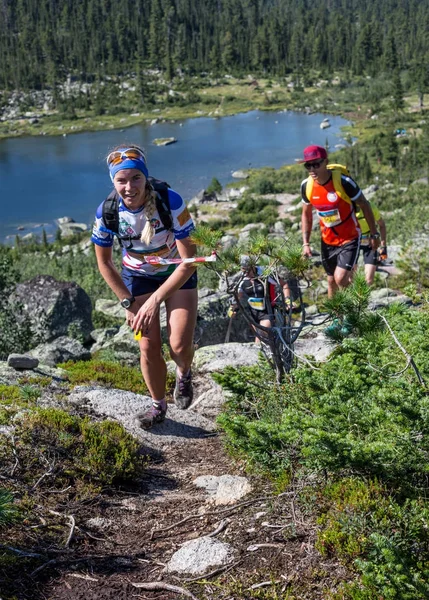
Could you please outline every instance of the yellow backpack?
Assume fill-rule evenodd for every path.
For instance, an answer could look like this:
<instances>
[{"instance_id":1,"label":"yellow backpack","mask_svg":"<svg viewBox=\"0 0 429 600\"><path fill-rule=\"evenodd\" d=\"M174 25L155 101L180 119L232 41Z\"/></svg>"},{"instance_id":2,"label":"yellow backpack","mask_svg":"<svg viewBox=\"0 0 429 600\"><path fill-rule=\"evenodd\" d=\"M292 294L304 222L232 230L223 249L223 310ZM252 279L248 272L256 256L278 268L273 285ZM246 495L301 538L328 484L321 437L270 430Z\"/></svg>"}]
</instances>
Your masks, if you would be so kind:
<instances>
[{"instance_id":1,"label":"yellow backpack","mask_svg":"<svg viewBox=\"0 0 429 600\"><path fill-rule=\"evenodd\" d=\"M327 168L332 171L332 180L335 190L339 197L345 201L353 207L353 203L352 201L345 191L341 183L341 177L344 173L344 175L350 176L350 172L348 168L344 165L336 163L327 164ZM307 180L306 189L305 191L307 199L310 200L312 194L314 182L313 178L309 176Z\"/></svg>"}]
</instances>

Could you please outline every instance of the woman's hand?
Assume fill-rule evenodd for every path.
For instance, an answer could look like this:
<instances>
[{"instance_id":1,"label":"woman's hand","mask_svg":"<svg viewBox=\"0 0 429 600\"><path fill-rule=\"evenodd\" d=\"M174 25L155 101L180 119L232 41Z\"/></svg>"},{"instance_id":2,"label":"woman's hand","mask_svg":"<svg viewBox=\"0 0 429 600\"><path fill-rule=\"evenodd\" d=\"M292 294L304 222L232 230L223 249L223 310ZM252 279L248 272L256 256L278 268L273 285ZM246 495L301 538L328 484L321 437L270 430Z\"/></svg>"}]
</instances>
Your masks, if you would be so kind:
<instances>
[{"instance_id":1,"label":"woman's hand","mask_svg":"<svg viewBox=\"0 0 429 600\"><path fill-rule=\"evenodd\" d=\"M146 301L138 310L135 315L133 315L132 323L129 323L136 334L141 330L144 335L148 334L158 314L160 306L156 299L153 293Z\"/></svg>"}]
</instances>

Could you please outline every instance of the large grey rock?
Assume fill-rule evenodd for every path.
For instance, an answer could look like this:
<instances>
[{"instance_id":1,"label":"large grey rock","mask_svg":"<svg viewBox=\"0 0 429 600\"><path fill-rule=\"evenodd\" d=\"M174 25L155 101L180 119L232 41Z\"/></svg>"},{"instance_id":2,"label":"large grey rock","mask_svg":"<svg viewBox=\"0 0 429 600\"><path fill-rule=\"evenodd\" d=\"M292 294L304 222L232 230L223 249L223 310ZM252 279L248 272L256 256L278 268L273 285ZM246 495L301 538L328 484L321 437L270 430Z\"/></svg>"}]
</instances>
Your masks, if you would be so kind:
<instances>
[{"instance_id":1,"label":"large grey rock","mask_svg":"<svg viewBox=\"0 0 429 600\"><path fill-rule=\"evenodd\" d=\"M237 179L246 179L250 176L249 175L246 171L241 170L237 170L237 171L232 172L231 176Z\"/></svg>"},{"instance_id":2,"label":"large grey rock","mask_svg":"<svg viewBox=\"0 0 429 600\"><path fill-rule=\"evenodd\" d=\"M51 342L39 345L28 353L32 356L38 359L44 364L51 366L55 366L59 363L66 362L69 360L77 361L82 360L89 360L91 357L91 353L77 340L62 335Z\"/></svg>"},{"instance_id":3,"label":"large grey rock","mask_svg":"<svg viewBox=\"0 0 429 600\"><path fill-rule=\"evenodd\" d=\"M96 300L95 310L104 314L110 316L117 318L121 318L125 321L125 311L117 300L105 299L100 298Z\"/></svg>"},{"instance_id":4,"label":"large grey rock","mask_svg":"<svg viewBox=\"0 0 429 600\"><path fill-rule=\"evenodd\" d=\"M214 569L231 563L234 558L234 550L230 545L219 541L212 537L205 536L197 539L186 542L178 551L174 553L171 559L167 564L166 571L192 575L202 575L210 569Z\"/></svg>"},{"instance_id":5,"label":"large grey rock","mask_svg":"<svg viewBox=\"0 0 429 600\"><path fill-rule=\"evenodd\" d=\"M90 298L85 291L74 282L60 282L48 275L40 275L30 280L19 284L15 288L14 299L22 304L22 312L19 317L27 317L41 339L48 342L62 336L67 336L72 330L74 337L80 337L85 341L90 341L90 333L93 329L91 317L92 307Z\"/></svg>"},{"instance_id":6,"label":"large grey rock","mask_svg":"<svg viewBox=\"0 0 429 600\"><path fill-rule=\"evenodd\" d=\"M238 367L239 366L250 366L258 363L260 349L252 343L229 343L227 344L221 344L200 348L196 352L194 356L194 362L199 371L203 373L222 371L228 366Z\"/></svg>"},{"instance_id":7,"label":"large grey rock","mask_svg":"<svg viewBox=\"0 0 429 600\"><path fill-rule=\"evenodd\" d=\"M325 362L335 347L335 344L326 337L322 332L318 332L315 337L304 337L302 336L298 338L294 345L294 351L300 358L309 357L318 362Z\"/></svg>"},{"instance_id":8,"label":"large grey rock","mask_svg":"<svg viewBox=\"0 0 429 600\"><path fill-rule=\"evenodd\" d=\"M18 370L33 369L37 368L39 364L39 360L35 358L28 355L16 354L9 354L7 362L8 366Z\"/></svg>"},{"instance_id":9,"label":"large grey rock","mask_svg":"<svg viewBox=\"0 0 429 600\"><path fill-rule=\"evenodd\" d=\"M383 288L371 291L368 307L370 310L374 310L378 308L386 307L394 303L412 304L412 300L404 294L400 294L397 292L388 288Z\"/></svg>"}]
</instances>

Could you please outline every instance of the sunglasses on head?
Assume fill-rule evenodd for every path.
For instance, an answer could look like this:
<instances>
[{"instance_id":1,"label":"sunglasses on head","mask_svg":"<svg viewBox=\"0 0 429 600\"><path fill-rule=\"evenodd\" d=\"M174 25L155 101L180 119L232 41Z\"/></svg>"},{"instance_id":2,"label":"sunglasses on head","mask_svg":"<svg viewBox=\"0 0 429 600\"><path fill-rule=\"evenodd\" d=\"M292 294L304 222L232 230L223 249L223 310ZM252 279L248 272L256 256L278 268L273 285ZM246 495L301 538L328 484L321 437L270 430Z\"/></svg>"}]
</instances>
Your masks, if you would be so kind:
<instances>
[{"instance_id":1,"label":"sunglasses on head","mask_svg":"<svg viewBox=\"0 0 429 600\"><path fill-rule=\"evenodd\" d=\"M304 167L308 170L317 169L321 166L324 161L324 159L320 160L309 163L304 163Z\"/></svg>"},{"instance_id":2,"label":"sunglasses on head","mask_svg":"<svg viewBox=\"0 0 429 600\"><path fill-rule=\"evenodd\" d=\"M141 159L146 163L146 159L144 153L140 150L136 148L130 148L123 150L116 150L110 153L107 158L107 163L109 167L114 166L120 163L124 160L129 159Z\"/></svg>"}]
</instances>

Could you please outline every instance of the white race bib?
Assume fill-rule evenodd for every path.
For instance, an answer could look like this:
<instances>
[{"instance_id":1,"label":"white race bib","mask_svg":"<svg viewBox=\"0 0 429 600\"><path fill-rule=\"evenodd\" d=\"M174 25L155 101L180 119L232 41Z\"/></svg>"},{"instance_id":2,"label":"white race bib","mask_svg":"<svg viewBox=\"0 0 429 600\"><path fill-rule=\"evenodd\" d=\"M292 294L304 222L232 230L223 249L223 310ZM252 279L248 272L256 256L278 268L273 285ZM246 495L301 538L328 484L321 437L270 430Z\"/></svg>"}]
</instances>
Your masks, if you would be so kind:
<instances>
[{"instance_id":1,"label":"white race bib","mask_svg":"<svg viewBox=\"0 0 429 600\"><path fill-rule=\"evenodd\" d=\"M317 211L319 218L324 226L330 228L337 226L341 223L341 218L338 208L333 208L335 209L321 211Z\"/></svg>"}]
</instances>

